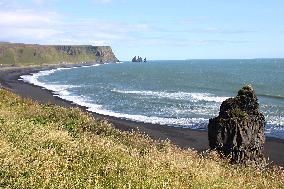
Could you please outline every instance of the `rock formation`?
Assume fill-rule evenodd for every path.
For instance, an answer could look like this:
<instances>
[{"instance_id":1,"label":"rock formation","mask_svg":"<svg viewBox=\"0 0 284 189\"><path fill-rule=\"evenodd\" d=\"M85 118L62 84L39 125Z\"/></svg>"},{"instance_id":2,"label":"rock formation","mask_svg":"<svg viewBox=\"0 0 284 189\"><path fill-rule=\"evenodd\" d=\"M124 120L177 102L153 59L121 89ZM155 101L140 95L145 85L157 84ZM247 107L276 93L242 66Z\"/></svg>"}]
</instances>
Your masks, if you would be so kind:
<instances>
[{"instance_id":1,"label":"rock formation","mask_svg":"<svg viewBox=\"0 0 284 189\"><path fill-rule=\"evenodd\" d=\"M142 57L138 56L137 55L137 59L135 55L132 59L132 62L142 62L143 61ZM144 62L148 62L147 61L145 56Z\"/></svg>"},{"instance_id":2,"label":"rock formation","mask_svg":"<svg viewBox=\"0 0 284 189\"><path fill-rule=\"evenodd\" d=\"M221 154L226 157L230 158L231 163L238 163L248 165L260 165L264 163L263 146L265 139L264 133L265 121L263 114L259 112L259 107L258 100L252 87L248 85L242 88L238 93L236 97L225 100L222 104L220 108L219 116L209 120L208 131L209 145L211 149L216 150Z\"/></svg>"},{"instance_id":3,"label":"rock formation","mask_svg":"<svg viewBox=\"0 0 284 189\"><path fill-rule=\"evenodd\" d=\"M132 62L138 62L136 56L134 56L132 60Z\"/></svg>"},{"instance_id":4,"label":"rock formation","mask_svg":"<svg viewBox=\"0 0 284 189\"><path fill-rule=\"evenodd\" d=\"M96 63L117 62L118 60L112 51L111 47L107 46L102 46L80 45L43 45L29 44L7 43L0 43L0 64L7 66L16 65L44 64L54 64L66 62L71 63L76 63L87 62Z\"/></svg>"}]
</instances>

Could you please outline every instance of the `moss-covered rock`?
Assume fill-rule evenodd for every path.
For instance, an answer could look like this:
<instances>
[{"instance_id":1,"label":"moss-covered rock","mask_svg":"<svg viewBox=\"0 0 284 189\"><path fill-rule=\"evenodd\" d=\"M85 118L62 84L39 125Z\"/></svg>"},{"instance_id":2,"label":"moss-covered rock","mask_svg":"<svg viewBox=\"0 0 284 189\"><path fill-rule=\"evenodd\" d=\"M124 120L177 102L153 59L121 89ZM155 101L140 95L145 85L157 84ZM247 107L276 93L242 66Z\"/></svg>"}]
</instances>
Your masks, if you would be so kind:
<instances>
[{"instance_id":1,"label":"moss-covered rock","mask_svg":"<svg viewBox=\"0 0 284 189\"><path fill-rule=\"evenodd\" d=\"M258 100L253 89L250 85L245 85L242 89L238 91L238 95L236 97L225 100L222 104L220 108L219 116L209 120L208 128L208 132L209 144L210 148L216 150L223 155L230 158L232 163L253 164L264 164L263 146L265 139L264 133L265 121L263 114L259 112L259 107Z\"/></svg>"}]
</instances>

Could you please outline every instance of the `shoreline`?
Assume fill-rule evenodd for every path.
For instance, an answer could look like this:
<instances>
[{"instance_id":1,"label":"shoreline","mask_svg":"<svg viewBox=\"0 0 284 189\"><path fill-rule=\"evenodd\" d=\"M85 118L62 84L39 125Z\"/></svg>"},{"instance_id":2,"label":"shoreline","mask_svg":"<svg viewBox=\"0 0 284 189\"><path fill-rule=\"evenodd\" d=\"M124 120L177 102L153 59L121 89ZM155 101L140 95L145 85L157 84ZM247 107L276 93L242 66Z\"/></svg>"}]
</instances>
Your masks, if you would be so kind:
<instances>
[{"instance_id":1,"label":"shoreline","mask_svg":"<svg viewBox=\"0 0 284 189\"><path fill-rule=\"evenodd\" d=\"M161 140L169 139L173 143L184 149L191 148L200 152L209 149L207 131L201 130L195 130L187 128L173 127L164 125L145 123L128 120L99 114L93 112L89 112L96 118L108 120L114 127L123 131L139 130L142 133L148 134L151 138ZM54 96L52 92L46 89L23 82L25 81L18 80L21 75L25 75L43 70L47 70L62 67L86 66L91 64L66 64L62 65L57 65L38 67L32 67L24 68L18 67L7 69L0 69L0 87L6 88L22 97L29 98L37 101L41 103L50 103L59 105L65 107L77 107L85 111L87 111L85 107L74 104L71 102ZM266 157L269 157L269 161L273 161L272 165L279 165L284 167L284 153L283 149L284 145L284 140L270 137L266 137L266 141L264 145L264 149Z\"/></svg>"}]
</instances>

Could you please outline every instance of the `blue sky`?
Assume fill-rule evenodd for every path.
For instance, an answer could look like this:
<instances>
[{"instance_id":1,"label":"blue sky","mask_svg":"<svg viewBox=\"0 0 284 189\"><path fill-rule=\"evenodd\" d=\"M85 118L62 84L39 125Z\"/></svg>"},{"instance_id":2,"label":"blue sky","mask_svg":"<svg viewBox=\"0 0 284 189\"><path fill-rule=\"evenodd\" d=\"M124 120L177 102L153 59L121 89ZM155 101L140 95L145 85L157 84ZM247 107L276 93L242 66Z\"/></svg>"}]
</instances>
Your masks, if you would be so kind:
<instances>
[{"instance_id":1,"label":"blue sky","mask_svg":"<svg viewBox=\"0 0 284 189\"><path fill-rule=\"evenodd\" d=\"M111 45L115 53L120 60L129 60L135 55L145 56L149 59L184 59L207 58L251 58L284 57L284 0L278 0L189 0L88 0L82 1L59 0L0 0L0 41L46 44L76 44Z\"/></svg>"}]
</instances>

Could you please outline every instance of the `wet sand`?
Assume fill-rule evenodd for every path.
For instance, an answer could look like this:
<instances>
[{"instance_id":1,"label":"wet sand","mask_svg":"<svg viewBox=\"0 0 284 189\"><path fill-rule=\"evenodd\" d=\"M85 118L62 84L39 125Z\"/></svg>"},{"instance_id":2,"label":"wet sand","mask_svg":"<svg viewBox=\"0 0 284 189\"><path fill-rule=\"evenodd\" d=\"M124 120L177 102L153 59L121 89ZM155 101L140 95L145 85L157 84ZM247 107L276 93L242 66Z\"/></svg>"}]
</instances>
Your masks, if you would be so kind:
<instances>
[{"instance_id":1,"label":"wet sand","mask_svg":"<svg viewBox=\"0 0 284 189\"><path fill-rule=\"evenodd\" d=\"M103 119L107 119L114 127L124 131L138 130L143 133L145 133L151 137L151 138L164 140L167 139L171 140L173 143L183 148L193 148L199 151L203 151L209 149L208 142L208 138L207 131L195 130L190 129L186 128L180 128L161 125L155 124L150 124L137 122L98 114L92 113L94 117ZM29 84L19 80L19 76L37 72L41 70L54 68L57 66L50 66L52 67L32 68L18 68L0 69L0 81L1 87L8 89L21 96L26 98L30 98L37 101L41 103L51 103L66 107L78 107L85 111L86 111L86 108L72 103L54 96L51 91L44 89L40 87ZM276 164L284 167L284 140L275 138L271 138L267 137L266 142L264 146L266 157L268 157L272 164ZM64 65L64 67L68 67L72 65Z\"/></svg>"}]
</instances>

